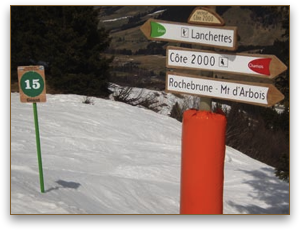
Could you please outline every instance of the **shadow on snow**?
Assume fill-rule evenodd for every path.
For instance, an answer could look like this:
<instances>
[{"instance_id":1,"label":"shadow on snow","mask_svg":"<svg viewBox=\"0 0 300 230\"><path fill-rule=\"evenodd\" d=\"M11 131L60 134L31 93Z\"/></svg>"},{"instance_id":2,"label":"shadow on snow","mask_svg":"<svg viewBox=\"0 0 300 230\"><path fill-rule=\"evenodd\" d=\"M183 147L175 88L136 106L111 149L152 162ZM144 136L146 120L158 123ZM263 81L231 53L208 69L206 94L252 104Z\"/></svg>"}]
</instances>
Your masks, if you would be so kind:
<instances>
[{"instance_id":1,"label":"shadow on snow","mask_svg":"<svg viewBox=\"0 0 300 230\"><path fill-rule=\"evenodd\" d=\"M249 193L249 196L254 200L259 200L264 202L268 207L264 208L253 204L245 206L244 205L240 205L232 201L227 202L229 205L235 207L240 213L259 214L289 214L289 183L285 182L270 176L269 177L270 173L274 174L273 170L269 168L262 168L262 170L256 170L252 171L246 170L239 170L252 176L254 178L249 180L242 182L249 185L254 189L254 192Z\"/></svg>"},{"instance_id":2,"label":"shadow on snow","mask_svg":"<svg viewBox=\"0 0 300 230\"><path fill-rule=\"evenodd\" d=\"M60 186L53 187L45 191L47 193L54 190L63 189L78 189L81 185L80 183L74 182L70 182L62 180L59 180L55 182Z\"/></svg>"}]
</instances>

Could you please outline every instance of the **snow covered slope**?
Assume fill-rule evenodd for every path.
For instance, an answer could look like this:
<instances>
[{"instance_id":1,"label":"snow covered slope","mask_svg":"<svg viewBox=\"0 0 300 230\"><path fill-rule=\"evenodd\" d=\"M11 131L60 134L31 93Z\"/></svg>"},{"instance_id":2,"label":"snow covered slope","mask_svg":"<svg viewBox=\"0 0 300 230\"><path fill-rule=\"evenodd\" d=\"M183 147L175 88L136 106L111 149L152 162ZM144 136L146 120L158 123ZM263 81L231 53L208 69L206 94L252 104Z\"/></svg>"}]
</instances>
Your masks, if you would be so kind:
<instances>
[{"instance_id":1,"label":"snow covered slope","mask_svg":"<svg viewBox=\"0 0 300 230\"><path fill-rule=\"evenodd\" d=\"M94 99L94 105L82 104L83 96L71 95L47 95L47 102L38 105L45 187L46 192L42 195L39 190L39 182L32 105L19 103L19 94L11 93L11 214L18 214L132 214L174 214L179 213L181 128L181 124L174 119L151 111L108 100ZM289 212L289 184L277 179L274 175L273 168L250 158L227 146L226 151L225 168L224 213L280 214Z\"/></svg>"}]
</instances>

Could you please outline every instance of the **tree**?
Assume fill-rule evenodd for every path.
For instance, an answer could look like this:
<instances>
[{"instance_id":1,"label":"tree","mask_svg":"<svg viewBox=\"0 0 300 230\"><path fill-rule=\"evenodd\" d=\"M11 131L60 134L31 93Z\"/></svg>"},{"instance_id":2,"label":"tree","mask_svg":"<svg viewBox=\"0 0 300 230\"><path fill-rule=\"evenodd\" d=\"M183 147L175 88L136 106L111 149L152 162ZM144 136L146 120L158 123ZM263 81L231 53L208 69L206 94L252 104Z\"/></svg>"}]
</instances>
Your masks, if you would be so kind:
<instances>
[{"instance_id":1,"label":"tree","mask_svg":"<svg viewBox=\"0 0 300 230\"><path fill-rule=\"evenodd\" d=\"M278 167L276 167L275 172L276 176L281 179L285 181L289 182L289 155L287 154L283 154L280 159L280 162Z\"/></svg>"},{"instance_id":2,"label":"tree","mask_svg":"<svg viewBox=\"0 0 300 230\"><path fill-rule=\"evenodd\" d=\"M280 147L284 146L281 151L280 156L277 163L275 167L276 172L276 176L280 178L289 181L289 70L288 70L278 76L275 81L275 86L284 94L285 98L283 102L285 109L280 115L276 111L269 108L261 111L266 127L273 134L279 135L279 133L282 133L280 140L281 145ZM289 18L290 18L289 11L290 13L289 6L244 6L253 11L253 20L259 21L266 27L273 25L280 26L283 32L280 39L275 40L272 46L266 47L262 49L262 53L269 54L274 54L289 68ZM280 148L275 149L277 152Z\"/></svg>"},{"instance_id":3,"label":"tree","mask_svg":"<svg viewBox=\"0 0 300 230\"><path fill-rule=\"evenodd\" d=\"M280 39L276 39L273 44L273 46L265 47L261 50L263 54L274 54L289 68L289 15L289 6L244 6L240 8L248 8L253 11L253 21L259 21L264 27L275 26L280 26L283 32ZM285 96L284 103L286 107L289 107L289 70L287 70L276 78L275 85Z\"/></svg>"},{"instance_id":4,"label":"tree","mask_svg":"<svg viewBox=\"0 0 300 230\"><path fill-rule=\"evenodd\" d=\"M182 122L183 116L183 111L179 104L178 103L177 101L173 106L171 110L170 117L174 118L179 121Z\"/></svg>"},{"instance_id":5,"label":"tree","mask_svg":"<svg viewBox=\"0 0 300 230\"><path fill-rule=\"evenodd\" d=\"M108 59L100 54L109 46L110 42L109 33L104 28L98 29L98 12L93 6L11 6L11 43L12 73L20 65L30 65L43 64L46 68L47 82L58 91L64 93L73 93L91 96L108 96L108 91L109 65L113 59ZM12 81L14 80L14 74L12 74Z\"/></svg>"}]
</instances>

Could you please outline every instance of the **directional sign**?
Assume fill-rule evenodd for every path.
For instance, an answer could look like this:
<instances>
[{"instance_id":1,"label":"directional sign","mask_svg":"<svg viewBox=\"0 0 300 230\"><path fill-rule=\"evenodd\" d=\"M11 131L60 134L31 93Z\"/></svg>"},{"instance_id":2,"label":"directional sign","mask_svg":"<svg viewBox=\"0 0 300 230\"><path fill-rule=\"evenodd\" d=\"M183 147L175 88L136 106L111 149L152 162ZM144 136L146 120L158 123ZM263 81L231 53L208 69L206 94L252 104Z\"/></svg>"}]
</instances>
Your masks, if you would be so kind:
<instances>
[{"instance_id":1,"label":"directional sign","mask_svg":"<svg viewBox=\"0 0 300 230\"><path fill-rule=\"evenodd\" d=\"M191 43L206 46L208 46L230 50L236 50L237 46L237 27L214 27L200 26L183 23L177 23L159 20L149 19L145 24L141 26L141 30L148 39L153 40L175 42L187 43Z\"/></svg>"},{"instance_id":2,"label":"directional sign","mask_svg":"<svg viewBox=\"0 0 300 230\"><path fill-rule=\"evenodd\" d=\"M170 68L192 69L201 70L206 70L220 72L225 72L241 74L254 76L261 77L274 78L287 69L287 68L276 56L272 55L248 54L241 54L243 53L236 54L216 53L216 52L200 50L189 49L177 47L167 47L167 67Z\"/></svg>"},{"instance_id":3,"label":"directional sign","mask_svg":"<svg viewBox=\"0 0 300 230\"><path fill-rule=\"evenodd\" d=\"M207 8L201 7L196 7L190 16L188 20L188 23L203 25L218 25L223 26L225 23L223 19L215 12L212 11Z\"/></svg>"},{"instance_id":4,"label":"directional sign","mask_svg":"<svg viewBox=\"0 0 300 230\"><path fill-rule=\"evenodd\" d=\"M204 77L190 75L186 74L182 74L171 72L167 72L166 81L166 92L177 93L182 93L222 99L263 106L270 107L284 99L284 97L279 90L275 89L277 88L271 84L238 82L226 80L213 79Z\"/></svg>"},{"instance_id":5,"label":"directional sign","mask_svg":"<svg viewBox=\"0 0 300 230\"><path fill-rule=\"evenodd\" d=\"M42 66L21 66L19 67L18 68L18 74L19 84L20 98L21 102L30 103L42 102L46 102L46 87L45 80L44 67Z\"/></svg>"}]
</instances>

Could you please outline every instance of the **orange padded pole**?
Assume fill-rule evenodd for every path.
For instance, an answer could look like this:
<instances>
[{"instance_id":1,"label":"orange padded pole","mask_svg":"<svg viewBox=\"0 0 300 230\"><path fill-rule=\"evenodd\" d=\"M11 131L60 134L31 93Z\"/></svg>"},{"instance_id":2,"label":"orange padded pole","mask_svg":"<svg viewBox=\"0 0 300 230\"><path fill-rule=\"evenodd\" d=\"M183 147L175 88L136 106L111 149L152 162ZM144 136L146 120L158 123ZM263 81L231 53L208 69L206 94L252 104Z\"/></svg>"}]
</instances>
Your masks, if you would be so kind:
<instances>
[{"instance_id":1,"label":"orange padded pole","mask_svg":"<svg viewBox=\"0 0 300 230\"><path fill-rule=\"evenodd\" d=\"M180 209L180 214L223 214L223 192L224 170L225 144L226 116L206 111L189 110L184 113L182 133L182 151L181 174Z\"/></svg>"}]
</instances>

